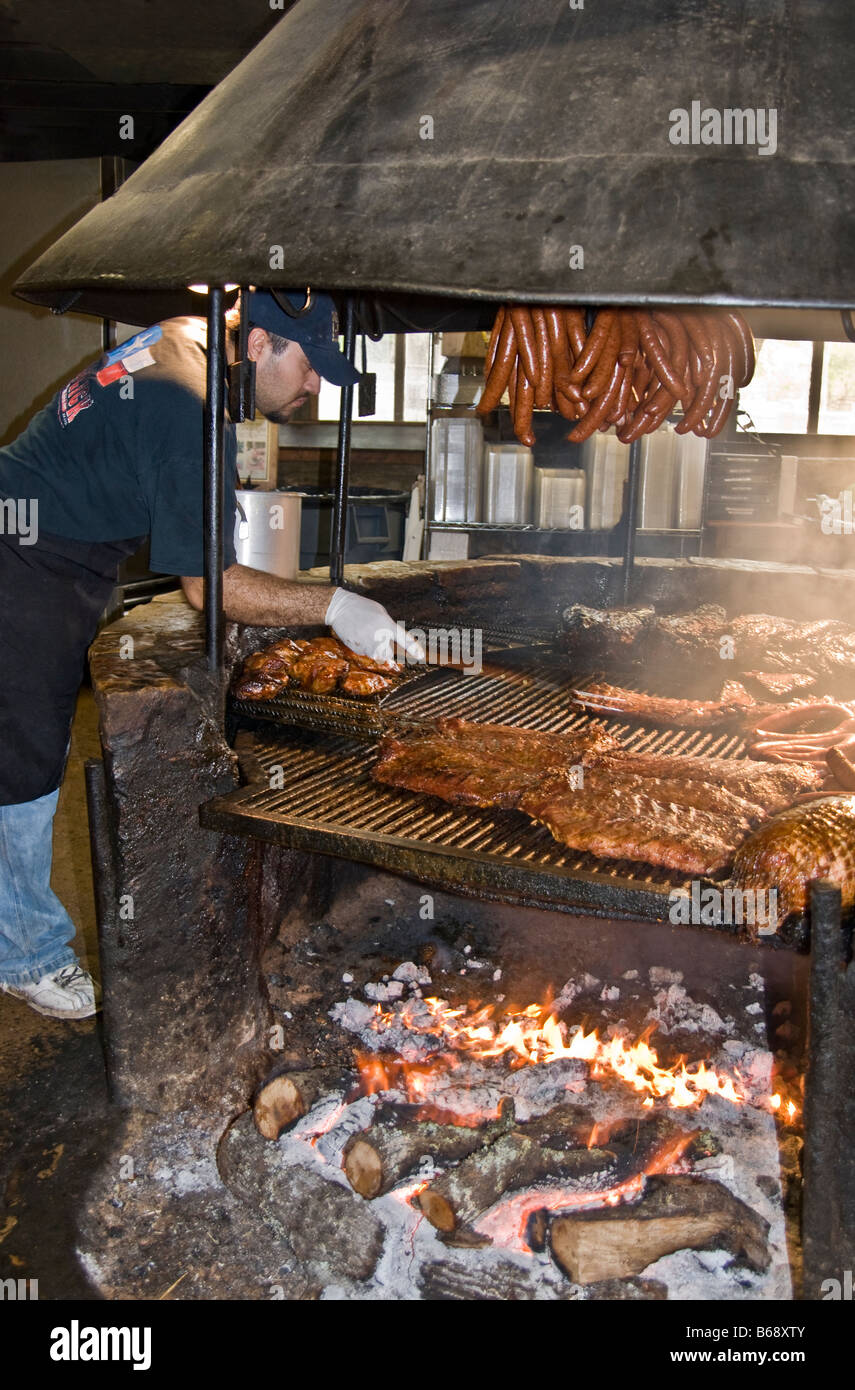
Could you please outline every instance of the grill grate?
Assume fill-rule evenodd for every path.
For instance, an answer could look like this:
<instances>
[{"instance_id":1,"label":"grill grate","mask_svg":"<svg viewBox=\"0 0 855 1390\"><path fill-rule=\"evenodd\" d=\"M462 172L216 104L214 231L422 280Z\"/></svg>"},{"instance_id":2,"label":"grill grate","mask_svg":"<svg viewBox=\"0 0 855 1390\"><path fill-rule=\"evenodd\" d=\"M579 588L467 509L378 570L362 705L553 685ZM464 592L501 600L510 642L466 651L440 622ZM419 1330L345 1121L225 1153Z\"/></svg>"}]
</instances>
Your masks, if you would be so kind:
<instances>
[{"instance_id":1,"label":"grill grate","mask_svg":"<svg viewBox=\"0 0 855 1390\"><path fill-rule=\"evenodd\" d=\"M202 807L202 822L209 827L371 863L458 891L619 916L667 918L668 893L690 881L665 870L631 861L608 861L559 845L546 829L517 812L451 806L435 798L374 783L369 776L377 751L349 737L284 730L255 742L252 752L254 782ZM631 751L735 757L743 753L744 741L737 735L712 731L663 730L615 720L598 719L570 707L570 690L599 678L595 673L579 678L528 654L501 667L486 663L479 676L447 671L431 672L431 679L398 689L383 704L387 721L431 721L445 714L563 733L601 723Z\"/></svg>"}]
</instances>

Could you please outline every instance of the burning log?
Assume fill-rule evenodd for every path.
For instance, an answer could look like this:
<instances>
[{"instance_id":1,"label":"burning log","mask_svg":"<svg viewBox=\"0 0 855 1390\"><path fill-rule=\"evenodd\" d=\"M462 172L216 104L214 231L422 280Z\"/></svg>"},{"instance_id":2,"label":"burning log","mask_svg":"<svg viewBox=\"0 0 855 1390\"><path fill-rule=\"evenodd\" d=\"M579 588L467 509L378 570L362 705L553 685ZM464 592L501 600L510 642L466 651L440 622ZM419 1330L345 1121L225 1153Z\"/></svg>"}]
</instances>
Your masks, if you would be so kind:
<instances>
[{"instance_id":1,"label":"burning log","mask_svg":"<svg viewBox=\"0 0 855 1390\"><path fill-rule=\"evenodd\" d=\"M341 1089L346 1075L340 1068L319 1068L296 1072L284 1071L280 1065L272 1071L258 1089L253 1104L253 1116L256 1128L263 1138L273 1141L305 1114L318 1100Z\"/></svg>"},{"instance_id":2,"label":"burning log","mask_svg":"<svg viewBox=\"0 0 855 1390\"><path fill-rule=\"evenodd\" d=\"M719 1248L729 1250L755 1270L766 1270L770 1259L767 1242L769 1224L718 1182L692 1177L666 1176L650 1179L642 1200L631 1205L594 1209L554 1216L549 1229L549 1246L553 1259L574 1283L587 1284L635 1275L659 1258L683 1249Z\"/></svg>"},{"instance_id":3,"label":"burning log","mask_svg":"<svg viewBox=\"0 0 855 1390\"><path fill-rule=\"evenodd\" d=\"M596 1191L601 1186L603 1172L614 1168L615 1153L597 1148L565 1149L544 1147L534 1138L516 1130L502 1136L485 1150L480 1150L428 1185L414 1199L433 1226L444 1233L452 1232L460 1225L469 1224L507 1193L529 1187L547 1179L558 1179L565 1183L580 1182L587 1178L598 1178L591 1188Z\"/></svg>"},{"instance_id":4,"label":"burning log","mask_svg":"<svg viewBox=\"0 0 855 1390\"><path fill-rule=\"evenodd\" d=\"M442 1164L461 1160L489 1145L509 1131L515 1122L512 1102L503 1102L498 1119L477 1127L469 1127L403 1117L418 1111L419 1107L387 1105L380 1108L370 1128L351 1137L344 1149L343 1168L352 1188L366 1199L373 1199L391 1190L415 1169L421 1157L427 1154Z\"/></svg>"}]
</instances>

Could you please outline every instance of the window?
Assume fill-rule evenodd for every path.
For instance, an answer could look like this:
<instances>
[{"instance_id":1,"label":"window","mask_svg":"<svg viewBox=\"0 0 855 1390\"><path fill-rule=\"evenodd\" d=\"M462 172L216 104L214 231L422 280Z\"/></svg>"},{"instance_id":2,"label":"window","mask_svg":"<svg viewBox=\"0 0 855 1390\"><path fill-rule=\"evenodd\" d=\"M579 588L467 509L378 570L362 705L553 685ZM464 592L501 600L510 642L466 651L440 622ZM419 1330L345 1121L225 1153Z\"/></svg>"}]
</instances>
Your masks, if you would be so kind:
<instances>
[{"instance_id":1,"label":"window","mask_svg":"<svg viewBox=\"0 0 855 1390\"><path fill-rule=\"evenodd\" d=\"M374 415L365 418L374 422L417 422L425 420L428 385L428 368L430 341L430 333L385 334L378 343L366 339L367 371L376 373L376 407ZM318 421L338 420L340 407L340 389L322 380L318 404ZM362 360L362 338L357 336L356 367L361 370ZM354 405L354 419L358 419Z\"/></svg>"},{"instance_id":2,"label":"window","mask_svg":"<svg viewBox=\"0 0 855 1390\"><path fill-rule=\"evenodd\" d=\"M819 433L838 434L855 434L855 343L827 342L824 348L819 405L818 426Z\"/></svg>"},{"instance_id":3,"label":"window","mask_svg":"<svg viewBox=\"0 0 855 1390\"><path fill-rule=\"evenodd\" d=\"M747 411L758 433L806 433L808 422L813 345L810 341L790 340L756 339L757 363L755 374L749 386L739 391L739 407Z\"/></svg>"}]
</instances>

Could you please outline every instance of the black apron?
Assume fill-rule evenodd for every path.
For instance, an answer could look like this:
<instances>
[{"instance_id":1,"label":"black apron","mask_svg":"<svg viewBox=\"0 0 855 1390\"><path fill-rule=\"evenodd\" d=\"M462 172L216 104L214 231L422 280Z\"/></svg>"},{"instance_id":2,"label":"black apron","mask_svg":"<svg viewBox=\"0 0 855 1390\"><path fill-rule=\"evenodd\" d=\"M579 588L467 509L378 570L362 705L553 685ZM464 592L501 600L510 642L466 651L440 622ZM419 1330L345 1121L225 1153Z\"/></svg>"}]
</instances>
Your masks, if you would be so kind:
<instances>
[{"instance_id":1,"label":"black apron","mask_svg":"<svg viewBox=\"0 0 855 1390\"><path fill-rule=\"evenodd\" d=\"M18 537L0 534L0 806L32 801L57 789L63 776L77 694L85 672L86 654L116 582L119 563L139 548L143 537L115 542L87 543L39 533L36 545L21 545Z\"/></svg>"}]
</instances>

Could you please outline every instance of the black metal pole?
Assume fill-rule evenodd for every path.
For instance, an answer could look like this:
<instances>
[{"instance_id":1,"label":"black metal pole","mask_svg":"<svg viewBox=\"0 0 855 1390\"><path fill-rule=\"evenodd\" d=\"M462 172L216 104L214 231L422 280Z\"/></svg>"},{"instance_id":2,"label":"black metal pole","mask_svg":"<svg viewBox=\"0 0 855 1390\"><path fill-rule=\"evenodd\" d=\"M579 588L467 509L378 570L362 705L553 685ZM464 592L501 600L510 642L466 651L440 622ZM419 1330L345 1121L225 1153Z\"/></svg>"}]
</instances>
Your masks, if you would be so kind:
<instances>
[{"instance_id":1,"label":"black metal pole","mask_svg":"<svg viewBox=\"0 0 855 1390\"><path fill-rule=\"evenodd\" d=\"M114 942L117 899L116 870L110 826L110 815L103 760L87 759L84 766L91 858L103 996L103 1042L109 1091L112 1100L118 1099L114 1090L114 1058L118 1043L116 1024L121 1027L121 1019L114 1021L112 1014L114 997L113 976L116 957Z\"/></svg>"},{"instance_id":2,"label":"black metal pole","mask_svg":"<svg viewBox=\"0 0 855 1390\"><path fill-rule=\"evenodd\" d=\"M340 585L343 579L349 482L353 396L353 385L346 385L341 390L341 399L337 451L337 466L330 553L330 579L333 584ZM355 359L355 317L353 299L348 296L345 307L344 338L344 352L351 365Z\"/></svg>"},{"instance_id":3,"label":"black metal pole","mask_svg":"<svg viewBox=\"0 0 855 1390\"><path fill-rule=\"evenodd\" d=\"M223 477L225 365L224 293L222 287L210 287L208 297L207 334L207 376L204 421L204 484L203 488L205 597L204 604L206 653L209 670L218 673L222 664L224 641L223 587L222 577L224 556L223 533L224 482Z\"/></svg>"},{"instance_id":4,"label":"black metal pole","mask_svg":"<svg viewBox=\"0 0 855 1390\"><path fill-rule=\"evenodd\" d=\"M828 1280L843 1281L846 1270L855 1267L855 1158L855 1111L851 1096L852 1035L855 1031L853 1008L855 972L851 963L847 966L848 944L841 925L841 890L829 881L817 880L810 885L811 960L810 965L808 1063L805 1084L802 1227L804 1298L824 1299L823 1284Z\"/></svg>"},{"instance_id":5,"label":"black metal pole","mask_svg":"<svg viewBox=\"0 0 855 1390\"><path fill-rule=\"evenodd\" d=\"M636 521L640 464L641 442L637 440L630 445L626 495L627 512L624 539L622 582L622 601L625 606L629 601L634 565L637 521Z\"/></svg>"}]
</instances>

